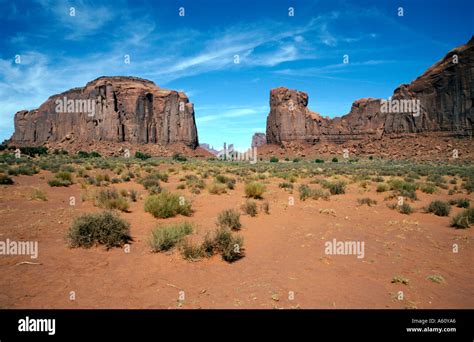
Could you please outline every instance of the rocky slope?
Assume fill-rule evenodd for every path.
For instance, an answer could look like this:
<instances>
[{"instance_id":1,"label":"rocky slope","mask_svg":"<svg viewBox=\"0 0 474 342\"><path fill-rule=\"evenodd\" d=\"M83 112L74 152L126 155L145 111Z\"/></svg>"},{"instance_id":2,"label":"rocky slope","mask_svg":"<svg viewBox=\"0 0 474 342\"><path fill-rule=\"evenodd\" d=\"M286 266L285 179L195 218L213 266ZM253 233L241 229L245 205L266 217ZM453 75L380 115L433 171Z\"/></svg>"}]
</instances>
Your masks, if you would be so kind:
<instances>
[{"instance_id":1,"label":"rocky slope","mask_svg":"<svg viewBox=\"0 0 474 342\"><path fill-rule=\"evenodd\" d=\"M324 118L319 114L307 109L308 97L306 93L281 87L270 91L270 112L267 119L267 143L272 144L280 144L286 142L302 142L315 144L321 141L337 143L363 139L380 139L384 136L402 135L410 135L414 133L435 133L442 136L461 137L472 136L474 127L474 110L473 106L474 92L472 73L474 66L474 36L468 43L452 50L441 60L410 84L403 84L395 90L388 106L384 106L384 100L370 98L357 100L353 104L351 110L347 115L335 119ZM419 111L413 110L419 104ZM413 104L411 109L407 104ZM395 107L396 102L399 108Z\"/></svg>"},{"instance_id":2,"label":"rocky slope","mask_svg":"<svg viewBox=\"0 0 474 342\"><path fill-rule=\"evenodd\" d=\"M11 139L11 143L19 145L31 145L50 144L55 145L66 142L76 145L87 143L107 142L118 143L127 142L133 144L157 144L161 145L182 144L195 149L198 145L198 138L194 115L194 108L184 93L160 88L150 81L132 77L101 77L88 83L85 87L72 89L63 93L52 96L37 109L29 111L24 110L15 114L15 131Z\"/></svg>"}]
</instances>

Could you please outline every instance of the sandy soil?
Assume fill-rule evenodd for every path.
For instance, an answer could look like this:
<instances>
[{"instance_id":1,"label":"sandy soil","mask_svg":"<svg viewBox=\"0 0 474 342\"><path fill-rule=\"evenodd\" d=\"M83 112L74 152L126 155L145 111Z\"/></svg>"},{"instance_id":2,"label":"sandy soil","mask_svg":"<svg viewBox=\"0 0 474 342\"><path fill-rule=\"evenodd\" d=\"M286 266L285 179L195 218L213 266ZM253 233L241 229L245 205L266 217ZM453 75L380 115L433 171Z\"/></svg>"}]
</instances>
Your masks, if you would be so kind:
<instances>
[{"instance_id":1,"label":"sandy soil","mask_svg":"<svg viewBox=\"0 0 474 342\"><path fill-rule=\"evenodd\" d=\"M74 217L83 213L100 211L90 201L80 202L81 187L77 184L66 188L53 188L46 185L51 173L43 171L39 175L14 177L15 186L0 186L0 240L36 240L39 244L39 258L34 260L26 256L0 256L0 307L5 308L395 308L474 308L473 229L457 230L449 227L450 218L419 212L406 216L387 207L384 198L388 193L375 193L375 182L366 191L356 184L349 184L346 195L333 195L329 201L311 199L301 202L296 189L292 195L278 187L279 179L270 179L264 198L270 202L270 214L259 213L257 217L242 216L243 229L240 233L245 239L245 258L230 264L222 260L219 255L196 262L185 261L176 249L168 253L151 253L147 240L157 223L189 220L197 225L197 237L214 228L218 213L224 209L237 208L245 201L242 183L237 183L236 189L224 195L211 195L205 190L199 195L193 195L187 190L175 190L181 175L172 175L164 187L193 199L194 216L156 219L142 210L146 193L142 186L133 182L110 185L118 188L137 189L143 197L131 205L131 213L120 213L121 217L130 222L133 239L129 254L119 247L107 251L104 247L69 249L64 236ZM326 255L324 243L335 238L339 241L350 240L365 241L365 257ZM432 195L417 192L419 199L411 204L419 210L432 200L462 197L467 195L448 196L446 190ZM35 186L47 192L48 201L30 200L29 196ZM375 198L379 203L371 207L357 205L357 199L363 197ZM409 285L390 283L397 274L409 278ZM426 277L437 274L445 278L443 283L432 282ZM69 206L69 196L76 196L76 206ZM320 213L320 209L334 209L334 214ZM404 300L397 300L397 291L404 291ZM17 264L23 261L39 262L41 265ZM295 205L288 206L289 196L295 196ZM453 206L450 217L463 210ZM459 244L459 253L452 253L454 243ZM70 300L70 291L75 291L76 300ZM180 291L184 291L184 301L179 300Z\"/></svg>"}]
</instances>

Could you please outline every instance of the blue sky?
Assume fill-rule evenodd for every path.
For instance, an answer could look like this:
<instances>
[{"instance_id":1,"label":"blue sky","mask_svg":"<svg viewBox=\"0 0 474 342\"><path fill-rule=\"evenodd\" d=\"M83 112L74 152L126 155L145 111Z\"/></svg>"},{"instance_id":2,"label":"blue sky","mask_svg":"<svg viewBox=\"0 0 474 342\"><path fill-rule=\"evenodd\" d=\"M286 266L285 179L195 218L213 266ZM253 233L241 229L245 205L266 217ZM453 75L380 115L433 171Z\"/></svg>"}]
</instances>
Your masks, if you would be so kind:
<instances>
[{"instance_id":1,"label":"blue sky","mask_svg":"<svg viewBox=\"0 0 474 342\"><path fill-rule=\"evenodd\" d=\"M50 96L74 87L84 86L87 82L100 76L136 76L152 80L160 87L185 91L194 104L200 142L220 147L224 141L235 144L239 149L248 148L253 132L265 132L266 118L269 111L269 90L282 85L309 93L309 108L331 118L348 113L353 100L364 97L387 98L399 84L408 83L441 58L451 49L468 41L474 31L474 4L469 0L450 2L434 0L320 1L195 0L141 1L21 1L0 0L0 140L9 138L13 131L13 115L19 110L36 108ZM185 17L179 17L179 7L184 7ZM294 16L288 16L288 7L294 7ZM21 64L15 64L15 55L21 55ZM343 64L343 55L349 55L349 64ZM124 55L130 55L130 64L124 63ZM397 15L399 7L403 8L403 17ZM75 16L70 15L70 7L75 8ZM239 63L235 64L235 55L239 55Z\"/></svg>"}]
</instances>

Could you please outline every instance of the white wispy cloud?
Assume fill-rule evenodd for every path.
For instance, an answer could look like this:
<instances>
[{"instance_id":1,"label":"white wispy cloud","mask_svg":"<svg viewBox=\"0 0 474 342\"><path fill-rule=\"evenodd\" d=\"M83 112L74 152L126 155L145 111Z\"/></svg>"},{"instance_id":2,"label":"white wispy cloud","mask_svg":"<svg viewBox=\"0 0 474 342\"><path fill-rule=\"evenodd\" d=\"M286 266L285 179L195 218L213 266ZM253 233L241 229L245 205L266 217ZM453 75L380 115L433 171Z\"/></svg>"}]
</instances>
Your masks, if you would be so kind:
<instances>
[{"instance_id":1,"label":"white wispy cloud","mask_svg":"<svg viewBox=\"0 0 474 342\"><path fill-rule=\"evenodd\" d=\"M197 117L196 120L198 124L202 124L207 123L213 121L224 121L226 122L233 118L238 118L246 116L255 115L259 115L263 113L268 113L268 106L253 106L251 107L247 107L233 108L224 110L217 108L208 108L206 111L216 112L216 114L206 115Z\"/></svg>"},{"instance_id":2,"label":"white wispy cloud","mask_svg":"<svg viewBox=\"0 0 474 342\"><path fill-rule=\"evenodd\" d=\"M8 127L5 137L13 131L13 114L19 110L36 108L50 96L74 87L83 86L89 81L103 75L132 75L151 79L161 86L178 79L226 69L265 67L271 68L283 63L315 57L315 53L303 37L307 34L327 34L328 30L326 24L338 15L333 13L322 15L296 26L270 21L238 24L230 26L223 30L201 31L184 27L162 33L154 20L146 13L121 10L83 0L77 1L72 5L66 1L37 0L45 12L55 18L47 28L39 27L36 31L9 38L10 43L16 43L28 50L21 52L22 64L15 64L12 59L0 59L0 127ZM62 30L65 34L57 36L66 44L68 40L99 39L104 43L101 49L86 51L74 57L55 51L41 53L26 48L31 44L49 39L48 34ZM258 108L237 108L223 112L211 112L196 119L201 123L213 122L221 118L234 118L256 115ZM104 32L103 27L119 17L122 24L115 30ZM73 5L76 10L76 17L69 17L69 9ZM124 64L124 54L130 55L131 64ZM234 55L240 55L240 64L234 64Z\"/></svg>"},{"instance_id":3,"label":"white wispy cloud","mask_svg":"<svg viewBox=\"0 0 474 342\"><path fill-rule=\"evenodd\" d=\"M57 1L45 0L38 0L37 2L59 22L66 31L65 38L73 40L80 39L95 33L104 26L112 21L115 17L116 11L114 7L102 5L94 1L77 0L73 2L62 0Z\"/></svg>"},{"instance_id":4,"label":"white wispy cloud","mask_svg":"<svg viewBox=\"0 0 474 342\"><path fill-rule=\"evenodd\" d=\"M323 76L323 75L327 76L333 74L337 74L354 71L350 69L356 67L371 66L382 65L390 63L395 63L400 61L388 60L370 60L366 61L345 63L332 64L319 67L302 68L298 69L292 69L288 68L279 70L275 70L274 73L278 74L294 76L308 77Z\"/></svg>"}]
</instances>

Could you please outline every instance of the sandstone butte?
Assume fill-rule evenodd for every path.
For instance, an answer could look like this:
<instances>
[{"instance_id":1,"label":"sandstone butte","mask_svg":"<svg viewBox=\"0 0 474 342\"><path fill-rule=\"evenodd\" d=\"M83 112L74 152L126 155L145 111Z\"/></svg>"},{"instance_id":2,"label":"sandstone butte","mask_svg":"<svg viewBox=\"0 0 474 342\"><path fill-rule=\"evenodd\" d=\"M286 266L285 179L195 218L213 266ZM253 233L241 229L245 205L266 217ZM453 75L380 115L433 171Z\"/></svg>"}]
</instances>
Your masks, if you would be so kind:
<instances>
[{"instance_id":1,"label":"sandstone butte","mask_svg":"<svg viewBox=\"0 0 474 342\"><path fill-rule=\"evenodd\" d=\"M443 59L436 63L410 84L404 84L395 89L391 100L419 100L420 108L419 115L415 116L412 112L387 113L383 111L381 99L366 98L355 101L347 115L330 119L308 109L308 95L303 92L282 87L272 89L270 93L270 112L267 118L266 138L268 144L283 144L287 142L301 142L315 145L319 142L340 143L367 138L371 140L393 135L414 137L419 133L429 133L438 136L463 137L472 137L474 125L474 110L473 106L474 92L472 76L474 65L474 36L469 42L450 51Z\"/></svg>"},{"instance_id":2,"label":"sandstone butte","mask_svg":"<svg viewBox=\"0 0 474 342\"><path fill-rule=\"evenodd\" d=\"M52 96L36 110L16 112L14 121L15 131L9 143L20 146L43 145L68 149L95 149L103 145L105 151L126 147L134 149L137 145L153 154L170 154L165 148L178 144L185 146L180 152L201 155L206 151L199 146L193 106L184 93L160 88L150 81L134 77L101 77L88 83L85 87L77 88ZM406 112L382 112L382 99L366 98L355 101L349 113L341 117L330 119L308 109L308 94L283 87L272 89L270 93L270 112L267 118L266 140L271 154L272 145L299 142L316 146L321 142L340 144L367 139L374 141L392 136L410 138L430 135L459 138L472 137L474 125L472 70L474 63L474 36L468 43L452 50L443 58L410 84L401 85L393 93L392 100L419 100L420 107L419 116ZM95 102L95 112L92 116L81 112L62 112L57 110L57 99L88 100ZM253 143L261 146L264 135L255 135ZM353 151L364 153L363 144ZM470 147L465 144L466 154Z\"/></svg>"},{"instance_id":3,"label":"sandstone butte","mask_svg":"<svg viewBox=\"0 0 474 342\"><path fill-rule=\"evenodd\" d=\"M73 141L75 145L86 142L91 143L108 142L117 143L169 145L174 144L182 144L193 149L198 146L198 138L193 105L184 93L160 88L151 81L134 77L119 77L100 77L90 82L84 87L71 89L63 93L52 96L37 109L29 111L23 110L16 113L14 119L15 131L11 139L10 144L27 145L40 145ZM93 101L95 109L94 116L84 112L68 111L64 112L58 111L58 100L86 100Z\"/></svg>"}]
</instances>

